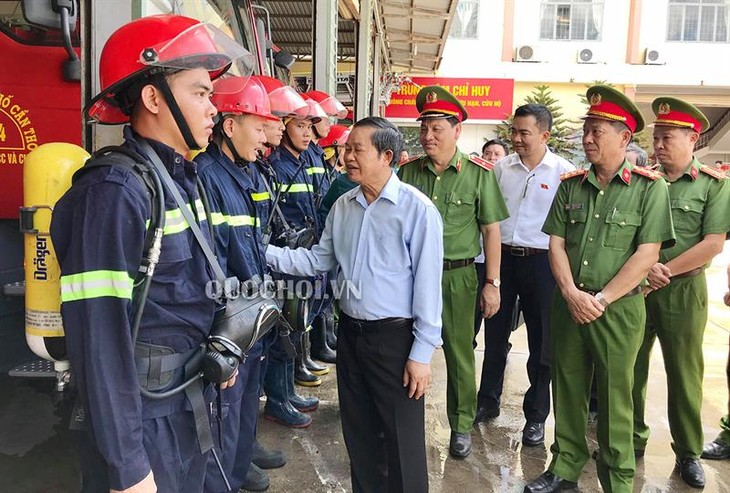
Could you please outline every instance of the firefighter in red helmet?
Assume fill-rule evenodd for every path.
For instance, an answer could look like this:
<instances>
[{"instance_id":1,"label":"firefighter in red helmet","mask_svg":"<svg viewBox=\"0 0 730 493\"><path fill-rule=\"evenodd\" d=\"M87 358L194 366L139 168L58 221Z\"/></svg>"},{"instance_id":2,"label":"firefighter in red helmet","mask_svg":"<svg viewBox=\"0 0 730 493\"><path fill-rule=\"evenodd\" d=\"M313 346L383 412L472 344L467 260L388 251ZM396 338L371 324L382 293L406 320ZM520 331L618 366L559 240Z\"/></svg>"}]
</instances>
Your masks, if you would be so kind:
<instances>
[{"instance_id":1,"label":"firefighter in red helmet","mask_svg":"<svg viewBox=\"0 0 730 493\"><path fill-rule=\"evenodd\" d=\"M217 303L205 288L212 282L211 268L192 229L201 229L201 240L209 241L207 215L196 187L196 166L184 158L188 151L206 146L217 111L211 102L212 82L235 62L245 71L251 55L216 28L179 15L159 15L134 20L115 31L106 43L100 58L101 91L84 110L89 118L103 124L125 124L123 145L98 153L75 175L72 187L59 201L53 213L51 233L61 266L62 313L67 335L68 352L78 390L78 405L72 421L77 432L82 491L202 492L208 451L213 447L207 412L213 388L197 378ZM186 219L180 203L192 205L196 218ZM157 244L159 258L147 257L149 243ZM234 382L234 370L220 384L222 389ZM148 235L148 223L165 226ZM148 184L151 174L159 178L154 187Z\"/></svg>"}]
</instances>

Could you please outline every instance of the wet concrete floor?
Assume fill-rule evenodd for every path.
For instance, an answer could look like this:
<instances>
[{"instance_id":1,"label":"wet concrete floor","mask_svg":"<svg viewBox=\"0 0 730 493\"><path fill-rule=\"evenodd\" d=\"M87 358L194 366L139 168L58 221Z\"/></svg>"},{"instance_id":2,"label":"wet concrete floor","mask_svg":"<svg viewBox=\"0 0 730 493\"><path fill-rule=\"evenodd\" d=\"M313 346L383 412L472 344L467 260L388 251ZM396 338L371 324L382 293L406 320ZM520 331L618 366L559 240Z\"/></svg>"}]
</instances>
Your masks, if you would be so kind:
<instances>
[{"instance_id":1,"label":"wet concrete floor","mask_svg":"<svg viewBox=\"0 0 730 493\"><path fill-rule=\"evenodd\" d=\"M441 350L435 354L432 367L434 381L426 400L426 428L430 486L432 492L520 492L526 482L542 473L550 459L548 448L552 441L554 421L551 414L546 425L546 446L526 448L519 443L524 423L521 410L522 396L528 386L525 368L528 347L523 326L512 335L514 346L509 357L501 416L472 430L473 452L466 460L454 460L448 456L449 431L445 409L445 364ZM4 373L0 378L0 493L74 492L80 490L72 443L67 430L70 400L54 393L52 380L9 378ZM294 431L262 419L259 423L259 438L266 446L280 448L286 452L289 462L283 469L269 471L272 492L350 492L349 465L340 427L334 373L324 377L324 384L317 389L300 391L318 396L321 400L320 409L313 413L313 425L308 429ZM708 282L711 304L704 345L706 367L704 384L703 417L706 439L710 440L719 433L718 418L727 412L727 396L725 372L730 326L730 309L722 305L722 296L726 290L725 266L730 262L730 247L717 258L708 272ZM638 461L634 491L647 493L696 491L685 485L675 470L667 419L666 386L661 353L658 349L653 352L647 412L652 434L644 459ZM703 461L707 480L706 493L730 493L730 460L724 461ZM600 492L594 462L590 460L578 485L581 492ZM595 425L589 425L587 432L590 449L596 448ZM477 367L481 368L483 353L481 346L477 349Z\"/></svg>"}]
</instances>

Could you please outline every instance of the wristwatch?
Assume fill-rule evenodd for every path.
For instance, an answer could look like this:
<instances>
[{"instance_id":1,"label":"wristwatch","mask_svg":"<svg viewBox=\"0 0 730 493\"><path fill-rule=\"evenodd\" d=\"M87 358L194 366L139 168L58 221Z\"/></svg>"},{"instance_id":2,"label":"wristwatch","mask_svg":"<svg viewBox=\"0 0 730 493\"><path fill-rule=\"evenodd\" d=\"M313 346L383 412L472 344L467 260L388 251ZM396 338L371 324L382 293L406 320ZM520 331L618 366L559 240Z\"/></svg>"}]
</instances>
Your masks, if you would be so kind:
<instances>
[{"instance_id":1,"label":"wristwatch","mask_svg":"<svg viewBox=\"0 0 730 493\"><path fill-rule=\"evenodd\" d=\"M602 292L598 292L597 294L596 292L595 298L604 308L608 306L609 304L608 300L607 300Z\"/></svg>"},{"instance_id":2,"label":"wristwatch","mask_svg":"<svg viewBox=\"0 0 730 493\"><path fill-rule=\"evenodd\" d=\"M501 280L498 278L490 279L492 278L487 278L486 281L487 284L490 284L497 288L499 288L501 285Z\"/></svg>"}]
</instances>

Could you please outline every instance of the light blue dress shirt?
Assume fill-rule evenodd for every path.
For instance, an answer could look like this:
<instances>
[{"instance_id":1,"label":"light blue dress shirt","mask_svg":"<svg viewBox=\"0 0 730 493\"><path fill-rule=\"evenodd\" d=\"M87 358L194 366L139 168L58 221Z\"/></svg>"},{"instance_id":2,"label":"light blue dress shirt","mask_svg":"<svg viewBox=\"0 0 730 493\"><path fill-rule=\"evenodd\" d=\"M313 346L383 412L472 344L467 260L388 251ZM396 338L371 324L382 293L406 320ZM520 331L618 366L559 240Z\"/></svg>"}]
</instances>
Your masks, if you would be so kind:
<instances>
[{"instance_id":1,"label":"light blue dress shirt","mask_svg":"<svg viewBox=\"0 0 730 493\"><path fill-rule=\"evenodd\" d=\"M301 276L312 276L318 273L329 272L339 264L340 270L337 278L341 310L354 319L375 320L391 317L413 318L414 341L408 359L421 363L429 363L435 347L441 346L441 316L442 308L441 283L443 262L442 223L439 213L429 199L415 188L400 181L393 173L376 200L368 204L359 186L347 192L335 202L327 218L325 228L318 244L310 250L301 248L294 250L269 245L266 254L267 263L276 271Z\"/></svg>"}]
</instances>

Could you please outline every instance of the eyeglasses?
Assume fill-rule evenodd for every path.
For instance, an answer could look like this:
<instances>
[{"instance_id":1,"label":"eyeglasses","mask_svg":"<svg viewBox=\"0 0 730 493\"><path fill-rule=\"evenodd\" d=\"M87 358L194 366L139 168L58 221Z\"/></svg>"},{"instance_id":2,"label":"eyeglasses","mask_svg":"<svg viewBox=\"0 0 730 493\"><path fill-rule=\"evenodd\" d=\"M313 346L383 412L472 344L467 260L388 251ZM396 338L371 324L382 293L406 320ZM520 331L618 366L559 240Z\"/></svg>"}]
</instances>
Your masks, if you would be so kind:
<instances>
[{"instance_id":1,"label":"eyeglasses","mask_svg":"<svg viewBox=\"0 0 730 493\"><path fill-rule=\"evenodd\" d=\"M528 176L525 182L525 184L523 192L523 198L525 198L529 186L532 180L535 176L535 173L532 173L532 174Z\"/></svg>"}]
</instances>

